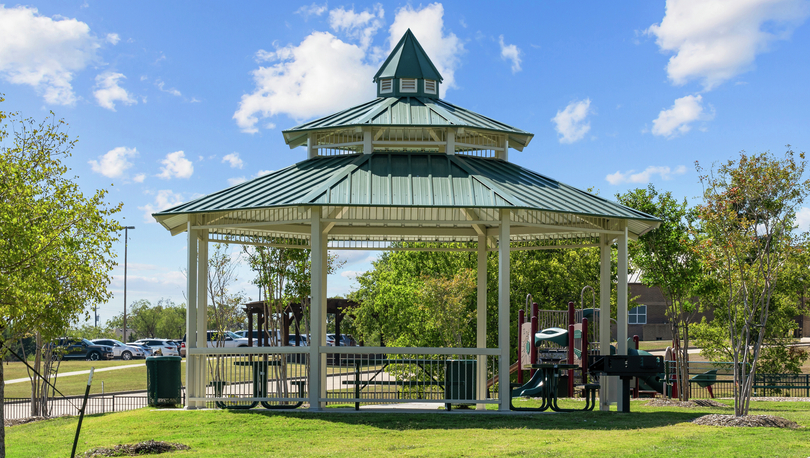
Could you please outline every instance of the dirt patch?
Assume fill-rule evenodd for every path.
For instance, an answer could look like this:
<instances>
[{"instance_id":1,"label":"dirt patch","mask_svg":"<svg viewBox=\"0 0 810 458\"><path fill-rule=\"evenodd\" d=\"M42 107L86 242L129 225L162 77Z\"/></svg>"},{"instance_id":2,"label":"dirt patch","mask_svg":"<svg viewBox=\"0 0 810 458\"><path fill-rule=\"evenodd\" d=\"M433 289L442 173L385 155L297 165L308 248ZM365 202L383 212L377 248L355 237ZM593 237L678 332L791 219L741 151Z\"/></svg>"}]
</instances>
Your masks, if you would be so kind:
<instances>
[{"instance_id":1,"label":"dirt patch","mask_svg":"<svg viewBox=\"0 0 810 458\"><path fill-rule=\"evenodd\" d=\"M795 429L800 427L797 423L780 417L769 415L750 415L737 417L733 415L725 415L711 414L694 419L692 423L711 426L740 427L765 427L786 428Z\"/></svg>"},{"instance_id":2,"label":"dirt patch","mask_svg":"<svg viewBox=\"0 0 810 458\"><path fill-rule=\"evenodd\" d=\"M46 417L31 417L22 419L5 420L3 424L7 427L23 424L29 423L46 419Z\"/></svg>"},{"instance_id":3,"label":"dirt patch","mask_svg":"<svg viewBox=\"0 0 810 458\"><path fill-rule=\"evenodd\" d=\"M660 398L658 398L650 401L645 404L646 406L657 407L680 407L684 408L707 407L714 407L729 408L729 406L714 400L707 399L684 401Z\"/></svg>"},{"instance_id":4,"label":"dirt patch","mask_svg":"<svg viewBox=\"0 0 810 458\"><path fill-rule=\"evenodd\" d=\"M161 441L155 441L151 440L134 444L125 444L117 445L111 448L98 448L87 451L84 455L85 458L108 457L139 456L153 454L158 454L180 450L190 450L189 446L177 443L169 443Z\"/></svg>"}]
</instances>

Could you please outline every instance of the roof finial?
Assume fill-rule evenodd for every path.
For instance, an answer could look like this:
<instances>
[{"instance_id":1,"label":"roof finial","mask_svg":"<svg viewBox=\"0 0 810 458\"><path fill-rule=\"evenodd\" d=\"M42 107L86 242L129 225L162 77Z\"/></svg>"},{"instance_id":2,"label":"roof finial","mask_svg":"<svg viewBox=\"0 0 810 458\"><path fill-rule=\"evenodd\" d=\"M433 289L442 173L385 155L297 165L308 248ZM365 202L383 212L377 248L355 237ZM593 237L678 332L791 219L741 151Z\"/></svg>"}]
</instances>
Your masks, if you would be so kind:
<instances>
[{"instance_id":1,"label":"roof finial","mask_svg":"<svg viewBox=\"0 0 810 458\"><path fill-rule=\"evenodd\" d=\"M416 96L434 98L439 98L439 84L444 80L410 29L408 29L389 55L374 77L373 81L378 84L378 96L383 97Z\"/></svg>"}]
</instances>

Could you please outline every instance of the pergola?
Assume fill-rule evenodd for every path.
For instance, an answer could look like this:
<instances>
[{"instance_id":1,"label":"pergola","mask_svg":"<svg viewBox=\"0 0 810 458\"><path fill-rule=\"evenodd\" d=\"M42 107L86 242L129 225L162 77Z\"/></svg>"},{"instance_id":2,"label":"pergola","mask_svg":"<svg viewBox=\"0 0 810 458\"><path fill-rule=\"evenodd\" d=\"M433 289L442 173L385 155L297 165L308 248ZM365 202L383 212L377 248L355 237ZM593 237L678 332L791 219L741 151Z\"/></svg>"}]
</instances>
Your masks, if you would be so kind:
<instances>
[{"instance_id":1,"label":"pergola","mask_svg":"<svg viewBox=\"0 0 810 458\"><path fill-rule=\"evenodd\" d=\"M307 159L280 170L155 214L155 218L175 236L184 232L188 235L187 408L202 407L206 399L204 358L225 349L209 349L201 338L206 332L206 290L208 243L220 241L239 244L256 244L258 240L273 240L265 245L311 250L310 344L307 398L310 410L321 410L326 399L326 354L341 350L325 346L327 250L449 250L478 252L477 346L469 349L402 349L362 347L368 353L407 351L413 354L464 354L477 357L477 401L485 401L486 357L497 357L497 373L508 381L510 362L510 251L592 247L601 248L600 305L610 310L611 250L615 242L618 250L618 354L626 354L627 324L627 242L659 225L654 217L574 188L509 162L509 149L523 151L534 135L439 99L440 74L409 29L374 78L379 96L374 100L282 132L289 148L306 147ZM487 252L498 251L498 348L486 348ZM498 401L500 410L509 410L509 383L499 384ZM600 314L600 328L610 329L610 313ZM603 333L600 349L609 349L609 333ZM246 354L259 354L270 349L245 349Z\"/></svg>"}]
</instances>

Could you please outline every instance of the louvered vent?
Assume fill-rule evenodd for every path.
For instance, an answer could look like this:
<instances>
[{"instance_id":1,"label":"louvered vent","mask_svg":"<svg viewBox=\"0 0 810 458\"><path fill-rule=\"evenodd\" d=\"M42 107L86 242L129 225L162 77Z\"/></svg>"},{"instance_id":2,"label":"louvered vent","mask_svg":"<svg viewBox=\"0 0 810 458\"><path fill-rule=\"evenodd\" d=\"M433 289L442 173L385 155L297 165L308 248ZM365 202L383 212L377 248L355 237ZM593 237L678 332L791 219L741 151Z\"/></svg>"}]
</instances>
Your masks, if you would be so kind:
<instances>
[{"instance_id":1,"label":"louvered vent","mask_svg":"<svg viewBox=\"0 0 810 458\"><path fill-rule=\"evenodd\" d=\"M436 94L436 81L434 80L425 80L424 83L425 87L424 91L428 94Z\"/></svg>"},{"instance_id":2,"label":"louvered vent","mask_svg":"<svg viewBox=\"0 0 810 458\"><path fill-rule=\"evenodd\" d=\"M401 78L400 81L400 92L407 93L413 93L417 92L417 80L412 78Z\"/></svg>"},{"instance_id":3,"label":"louvered vent","mask_svg":"<svg viewBox=\"0 0 810 458\"><path fill-rule=\"evenodd\" d=\"M393 80L391 79L384 79L380 80L380 93L388 93L392 92L393 88Z\"/></svg>"}]
</instances>

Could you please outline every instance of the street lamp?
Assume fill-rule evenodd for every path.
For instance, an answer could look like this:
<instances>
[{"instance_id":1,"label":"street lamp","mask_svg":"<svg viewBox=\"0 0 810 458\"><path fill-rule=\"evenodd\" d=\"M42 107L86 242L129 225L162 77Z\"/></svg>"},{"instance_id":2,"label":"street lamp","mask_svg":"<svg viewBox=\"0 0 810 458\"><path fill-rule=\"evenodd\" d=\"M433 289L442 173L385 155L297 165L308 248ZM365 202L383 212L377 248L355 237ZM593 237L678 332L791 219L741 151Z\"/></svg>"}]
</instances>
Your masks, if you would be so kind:
<instances>
[{"instance_id":1,"label":"street lamp","mask_svg":"<svg viewBox=\"0 0 810 458\"><path fill-rule=\"evenodd\" d=\"M123 292L124 300L123 330L123 341L127 342L127 301L126 297L127 289L127 254L128 232L131 228L133 230L136 228L133 226L124 226L125 234L125 250L124 273L124 288Z\"/></svg>"}]
</instances>

